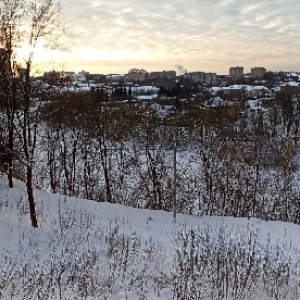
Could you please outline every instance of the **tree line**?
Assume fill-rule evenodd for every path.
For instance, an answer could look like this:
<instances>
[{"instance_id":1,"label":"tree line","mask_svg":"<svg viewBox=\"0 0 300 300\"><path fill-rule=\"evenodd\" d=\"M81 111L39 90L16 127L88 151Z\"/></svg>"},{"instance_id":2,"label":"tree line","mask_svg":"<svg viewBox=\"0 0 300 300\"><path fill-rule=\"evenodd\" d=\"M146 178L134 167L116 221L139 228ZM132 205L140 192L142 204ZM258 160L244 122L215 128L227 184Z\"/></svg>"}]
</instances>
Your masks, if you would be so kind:
<instances>
[{"instance_id":1,"label":"tree line","mask_svg":"<svg viewBox=\"0 0 300 300\"><path fill-rule=\"evenodd\" d=\"M270 104L267 113L240 111L240 106L209 108L203 107L201 102L192 102L186 110L176 111L175 99L172 105L158 104L153 102L143 103L98 103L88 92L87 93L61 94L56 98L44 105L41 111L41 122L43 130L40 137L39 152L45 154L35 166L36 180L41 188L47 188L66 195L145 208L172 211L174 196L174 169L173 150L175 138L178 155L176 166L177 211L192 214L221 215L243 217L256 217L266 220L281 220L298 223L300 215L299 191L297 178L298 166L298 125L299 100L286 103L281 94ZM163 117L160 113L168 108L173 112Z\"/></svg>"}]
</instances>

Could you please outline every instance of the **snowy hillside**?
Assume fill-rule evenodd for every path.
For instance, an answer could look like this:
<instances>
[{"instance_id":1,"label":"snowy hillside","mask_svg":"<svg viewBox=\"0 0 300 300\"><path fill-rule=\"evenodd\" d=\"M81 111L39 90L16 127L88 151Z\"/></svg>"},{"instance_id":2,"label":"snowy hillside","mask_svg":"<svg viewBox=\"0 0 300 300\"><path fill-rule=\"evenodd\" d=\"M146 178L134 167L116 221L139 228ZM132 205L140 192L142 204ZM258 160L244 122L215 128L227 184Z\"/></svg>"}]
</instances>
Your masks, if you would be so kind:
<instances>
[{"instance_id":1,"label":"snowy hillside","mask_svg":"<svg viewBox=\"0 0 300 300\"><path fill-rule=\"evenodd\" d=\"M0 214L1 254L0 299L131 299L298 299L300 278L298 264L300 241L298 237L299 226L280 222L263 222L256 219L178 215L177 224L173 223L172 214L160 211L141 210L110 204L71 198L40 191L35 191L38 209L39 229L31 229L26 199L25 187L17 181L15 189L9 189L3 177L0 186Z\"/></svg>"}]
</instances>

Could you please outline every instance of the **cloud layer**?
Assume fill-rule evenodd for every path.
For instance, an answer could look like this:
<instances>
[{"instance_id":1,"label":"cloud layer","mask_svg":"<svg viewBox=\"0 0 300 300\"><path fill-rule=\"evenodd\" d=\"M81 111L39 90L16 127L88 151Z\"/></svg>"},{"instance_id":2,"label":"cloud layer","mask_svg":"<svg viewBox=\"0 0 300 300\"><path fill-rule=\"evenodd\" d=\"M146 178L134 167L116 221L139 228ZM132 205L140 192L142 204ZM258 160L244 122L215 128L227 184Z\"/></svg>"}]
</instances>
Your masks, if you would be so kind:
<instances>
[{"instance_id":1,"label":"cloud layer","mask_svg":"<svg viewBox=\"0 0 300 300\"><path fill-rule=\"evenodd\" d=\"M66 35L62 38L64 46L67 50L68 64L76 69L85 68L97 73L120 72L127 72L130 67L143 67L149 70L175 69L175 65L181 64L190 71L212 71L222 74L228 73L228 67L235 65L243 65L246 71L255 66L263 66L273 70L299 70L300 60L298 53L300 46L300 0L221 0L187 0L183 1L175 0L166 1L156 0L117 0L113 1L103 0L61 0L64 17L68 30Z\"/></svg>"}]
</instances>

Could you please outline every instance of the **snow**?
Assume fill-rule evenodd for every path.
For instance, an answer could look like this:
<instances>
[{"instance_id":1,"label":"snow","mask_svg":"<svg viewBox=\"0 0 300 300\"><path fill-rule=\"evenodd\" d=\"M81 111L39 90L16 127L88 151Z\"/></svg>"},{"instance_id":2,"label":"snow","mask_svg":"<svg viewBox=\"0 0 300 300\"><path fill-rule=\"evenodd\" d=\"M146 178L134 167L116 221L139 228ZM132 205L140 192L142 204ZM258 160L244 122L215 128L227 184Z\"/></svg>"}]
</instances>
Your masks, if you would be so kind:
<instances>
[{"instance_id":1,"label":"snow","mask_svg":"<svg viewBox=\"0 0 300 300\"><path fill-rule=\"evenodd\" d=\"M281 85L281 87L289 86L292 87L298 87L299 85L299 83L294 81L291 81L289 82Z\"/></svg>"},{"instance_id":2,"label":"snow","mask_svg":"<svg viewBox=\"0 0 300 300\"><path fill-rule=\"evenodd\" d=\"M262 105L262 101L260 100L254 99L256 100L247 100L245 104L245 107L249 109L251 111L261 111L263 110L265 112L268 110L264 109L263 109Z\"/></svg>"},{"instance_id":3,"label":"snow","mask_svg":"<svg viewBox=\"0 0 300 300\"><path fill-rule=\"evenodd\" d=\"M1 270L0 284L2 284L2 299L34 299L33 285L43 278L46 283L52 284L49 288L50 298L43 296L37 299L59 299L59 292L63 292L63 299L84 299L82 289L76 288L79 280L76 276L83 275L82 280L87 278L91 281L85 282L87 292L90 287L90 293L85 299L142 299L172 299L172 286L169 279L174 272L174 261L180 240L179 236L193 230L200 236L208 232L208 237L216 250L220 234L224 237L225 248L236 242L246 249L251 235L255 234L256 256L262 255L266 252L280 249L276 262L280 263L279 257L284 261L292 256L296 262L300 247L299 225L280 222L267 222L255 219L227 217L193 216L177 214L176 225L173 221L173 214L168 212L131 208L117 204L101 203L80 199L71 198L38 190L34 191L38 209L39 229L31 229L24 183L16 181L13 189L8 189L5 177L0 179L0 247L2 256L0 260ZM273 299L265 292L257 288L250 299ZM73 272L76 279L71 285L67 280L66 272ZM48 280L50 270L56 277L57 283ZM31 274L31 290L28 283L21 284ZM11 273L10 281L4 281L6 271ZM129 249L126 256L118 247ZM95 275L93 282L91 274ZM126 248L127 243L131 248Z\"/></svg>"},{"instance_id":4,"label":"snow","mask_svg":"<svg viewBox=\"0 0 300 300\"><path fill-rule=\"evenodd\" d=\"M152 100L157 98L158 97L157 93L156 95L139 95L138 94L137 99L142 100Z\"/></svg>"},{"instance_id":5,"label":"snow","mask_svg":"<svg viewBox=\"0 0 300 300\"><path fill-rule=\"evenodd\" d=\"M224 106L226 103L223 99L217 96L215 97L211 100L211 106L214 107Z\"/></svg>"}]
</instances>

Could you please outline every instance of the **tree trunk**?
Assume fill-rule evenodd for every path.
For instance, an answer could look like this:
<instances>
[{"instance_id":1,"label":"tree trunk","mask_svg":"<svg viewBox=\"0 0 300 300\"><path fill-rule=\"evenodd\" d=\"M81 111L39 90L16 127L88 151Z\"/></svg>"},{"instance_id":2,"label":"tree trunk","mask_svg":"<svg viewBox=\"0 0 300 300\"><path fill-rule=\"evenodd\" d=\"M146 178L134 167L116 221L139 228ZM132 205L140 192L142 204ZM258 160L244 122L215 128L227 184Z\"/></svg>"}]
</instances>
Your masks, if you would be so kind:
<instances>
[{"instance_id":1,"label":"tree trunk","mask_svg":"<svg viewBox=\"0 0 300 300\"><path fill-rule=\"evenodd\" d=\"M32 182L32 168L31 166L27 166L27 180L26 184L27 188L27 193L30 211L31 224L33 228L38 228L38 223L37 219L35 203L33 191Z\"/></svg>"},{"instance_id":2,"label":"tree trunk","mask_svg":"<svg viewBox=\"0 0 300 300\"><path fill-rule=\"evenodd\" d=\"M108 161L107 163L108 158L107 149L105 143L103 143L103 147L104 148L100 148L100 154L101 162L104 174L105 181L106 187L106 201L110 203L114 203L111 189L110 176L109 177ZM100 146L101 147L102 147L102 141Z\"/></svg>"},{"instance_id":3,"label":"tree trunk","mask_svg":"<svg viewBox=\"0 0 300 300\"><path fill-rule=\"evenodd\" d=\"M8 171L7 176L8 174L8 180L9 188L13 188L14 187L13 180L13 156L14 140L14 136L12 124L11 123L11 127L9 129L9 138L8 161Z\"/></svg>"}]
</instances>

